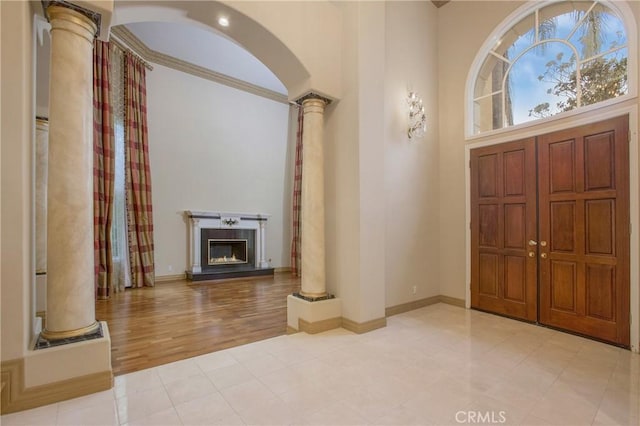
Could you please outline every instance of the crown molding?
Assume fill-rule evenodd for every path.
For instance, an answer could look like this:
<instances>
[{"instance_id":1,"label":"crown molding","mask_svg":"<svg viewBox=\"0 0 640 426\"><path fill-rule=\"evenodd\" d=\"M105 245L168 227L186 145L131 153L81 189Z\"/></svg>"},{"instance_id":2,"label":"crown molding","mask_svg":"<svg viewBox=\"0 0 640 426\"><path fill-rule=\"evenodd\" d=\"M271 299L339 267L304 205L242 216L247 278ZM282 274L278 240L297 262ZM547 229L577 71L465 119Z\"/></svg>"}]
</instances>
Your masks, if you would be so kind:
<instances>
[{"instance_id":1,"label":"crown molding","mask_svg":"<svg viewBox=\"0 0 640 426\"><path fill-rule=\"evenodd\" d=\"M279 93L208 69L154 50L150 48L123 25L119 25L111 28L112 34L125 44L138 55L147 61L202 78L240 90L259 96L285 104L289 104L287 96Z\"/></svg>"}]
</instances>

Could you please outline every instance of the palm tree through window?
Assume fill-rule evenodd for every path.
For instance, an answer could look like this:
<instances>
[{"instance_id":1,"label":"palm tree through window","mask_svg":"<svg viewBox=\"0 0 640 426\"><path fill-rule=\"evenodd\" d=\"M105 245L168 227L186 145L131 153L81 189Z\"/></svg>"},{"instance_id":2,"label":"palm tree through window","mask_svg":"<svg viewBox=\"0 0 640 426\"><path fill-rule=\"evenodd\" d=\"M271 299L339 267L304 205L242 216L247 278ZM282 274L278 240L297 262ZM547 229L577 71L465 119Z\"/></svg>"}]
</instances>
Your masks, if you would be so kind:
<instances>
[{"instance_id":1,"label":"palm tree through window","mask_svg":"<svg viewBox=\"0 0 640 426\"><path fill-rule=\"evenodd\" d=\"M473 120L475 133L503 128L550 116L624 95L628 93L627 67L628 59L628 47L627 36L622 19L612 9L597 1L573 1L569 2L556 2L541 6L516 23L501 36L489 51L476 77L473 95Z\"/></svg>"}]
</instances>

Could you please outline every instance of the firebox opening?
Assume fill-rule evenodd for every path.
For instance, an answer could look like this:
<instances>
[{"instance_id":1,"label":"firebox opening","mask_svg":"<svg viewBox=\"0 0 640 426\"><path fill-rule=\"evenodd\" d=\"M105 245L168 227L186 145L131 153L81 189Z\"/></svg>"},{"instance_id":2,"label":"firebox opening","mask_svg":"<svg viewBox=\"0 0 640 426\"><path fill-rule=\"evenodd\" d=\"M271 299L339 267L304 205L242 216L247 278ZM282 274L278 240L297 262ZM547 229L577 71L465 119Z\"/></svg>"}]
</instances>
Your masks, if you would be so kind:
<instances>
[{"instance_id":1,"label":"firebox opening","mask_svg":"<svg viewBox=\"0 0 640 426\"><path fill-rule=\"evenodd\" d=\"M248 250L247 239L208 239L208 264L213 266L218 265L239 264L248 263Z\"/></svg>"}]
</instances>

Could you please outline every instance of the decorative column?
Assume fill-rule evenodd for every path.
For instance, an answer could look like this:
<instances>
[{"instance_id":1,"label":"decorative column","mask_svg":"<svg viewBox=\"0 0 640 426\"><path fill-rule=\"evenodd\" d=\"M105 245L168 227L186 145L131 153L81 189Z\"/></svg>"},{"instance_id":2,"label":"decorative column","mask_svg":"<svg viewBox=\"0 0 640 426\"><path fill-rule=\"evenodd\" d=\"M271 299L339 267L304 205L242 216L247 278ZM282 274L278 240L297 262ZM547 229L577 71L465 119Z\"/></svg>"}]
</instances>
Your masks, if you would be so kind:
<instances>
[{"instance_id":1,"label":"decorative column","mask_svg":"<svg viewBox=\"0 0 640 426\"><path fill-rule=\"evenodd\" d=\"M51 50L49 116L49 141L47 223L47 314L46 329L42 331L41 338L51 340L79 337L96 332L100 328L95 316L93 213L93 87L92 55L93 43L97 28L93 20L79 12L54 3L46 9L51 25Z\"/></svg>"},{"instance_id":2,"label":"decorative column","mask_svg":"<svg viewBox=\"0 0 640 426\"><path fill-rule=\"evenodd\" d=\"M301 210L300 214L301 228L301 292L287 296L287 320L288 332L303 331L310 333L316 333L340 327L342 323L341 299L326 293L325 252L324 184L323 121L324 108L331 101L314 93L309 93L297 101L303 108L302 163Z\"/></svg>"},{"instance_id":3,"label":"decorative column","mask_svg":"<svg viewBox=\"0 0 640 426\"><path fill-rule=\"evenodd\" d=\"M199 273L202 271L200 261L201 263L201 236L199 226L200 219L191 217L192 225L192 230L191 228L192 236L191 240L192 244L192 273Z\"/></svg>"},{"instance_id":4,"label":"decorative column","mask_svg":"<svg viewBox=\"0 0 640 426\"><path fill-rule=\"evenodd\" d=\"M259 227L260 249L260 253L259 266L261 268L268 268L269 264L266 260L266 219L258 219Z\"/></svg>"},{"instance_id":5,"label":"decorative column","mask_svg":"<svg viewBox=\"0 0 640 426\"><path fill-rule=\"evenodd\" d=\"M35 187L35 209L36 225L35 229L36 233L36 274L41 275L46 274L47 264L46 239L47 233L47 185L48 143L48 120L45 118L36 117L36 139L35 178L36 182Z\"/></svg>"},{"instance_id":6,"label":"decorative column","mask_svg":"<svg viewBox=\"0 0 640 426\"><path fill-rule=\"evenodd\" d=\"M301 207L301 267L302 272L301 281L301 295L310 298L321 298L326 296L325 267L324 170L323 137L323 113L327 102L322 98L311 95L302 101L303 115L303 157Z\"/></svg>"},{"instance_id":7,"label":"decorative column","mask_svg":"<svg viewBox=\"0 0 640 426\"><path fill-rule=\"evenodd\" d=\"M36 117L36 145L35 168L35 216L36 220L35 229L36 251L35 255L36 261L35 269L36 275L36 316L44 316L46 309L46 285L47 253L46 249L47 239L47 198L48 154L48 118Z\"/></svg>"}]
</instances>

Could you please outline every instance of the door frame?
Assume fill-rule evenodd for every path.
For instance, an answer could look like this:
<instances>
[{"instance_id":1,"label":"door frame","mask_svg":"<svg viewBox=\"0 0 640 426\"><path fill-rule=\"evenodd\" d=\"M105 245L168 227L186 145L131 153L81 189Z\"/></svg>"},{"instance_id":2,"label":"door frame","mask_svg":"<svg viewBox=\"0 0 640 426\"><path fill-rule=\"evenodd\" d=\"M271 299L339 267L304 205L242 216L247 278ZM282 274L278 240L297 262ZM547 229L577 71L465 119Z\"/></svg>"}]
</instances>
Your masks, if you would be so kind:
<instances>
[{"instance_id":1,"label":"door frame","mask_svg":"<svg viewBox=\"0 0 640 426\"><path fill-rule=\"evenodd\" d=\"M630 308L631 321L630 328L630 343L631 351L640 353L640 215L640 207L638 197L640 185L638 150L639 129L638 116L638 104L630 105L614 106L573 116L570 120L561 120L528 127L522 131L516 131L494 136L488 136L486 140L465 144L465 218L466 234L465 238L466 256L465 308L471 309L471 190L470 151L474 149L508 142L580 126L624 115L629 115L629 133L630 137L629 154L629 191L631 231L630 240Z\"/></svg>"}]
</instances>

